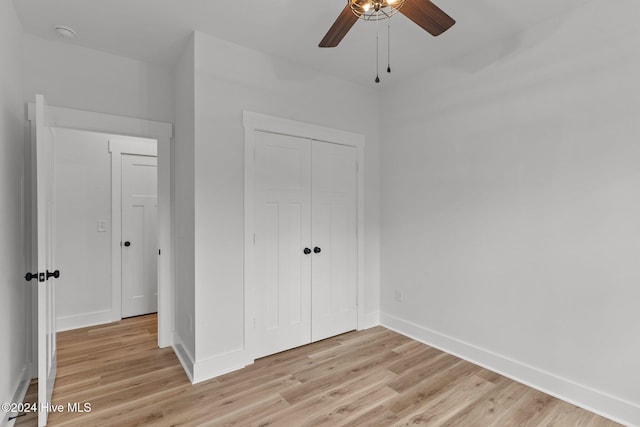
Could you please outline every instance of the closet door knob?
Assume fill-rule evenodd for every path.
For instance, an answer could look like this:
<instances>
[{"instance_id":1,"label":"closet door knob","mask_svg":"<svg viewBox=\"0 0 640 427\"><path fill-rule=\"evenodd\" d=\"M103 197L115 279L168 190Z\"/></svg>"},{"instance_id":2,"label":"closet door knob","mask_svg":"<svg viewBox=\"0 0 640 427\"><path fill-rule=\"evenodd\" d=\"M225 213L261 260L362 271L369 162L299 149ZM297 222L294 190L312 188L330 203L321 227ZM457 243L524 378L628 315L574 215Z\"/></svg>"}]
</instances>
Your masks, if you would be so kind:
<instances>
[{"instance_id":1,"label":"closet door knob","mask_svg":"<svg viewBox=\"0 0 640 427\"><path fill-rule=\"evenodd\" d=\"M131 243L129 241L125 241L124 244L125 247L127 247L131 246Z\"/></svg>"},{"instance_id":2,"label":"closet door knob","mask_svg":"<svg viewBox=\"0 0 640 427\"><path fill-rule=\"evenodd\" d=\"M321 248L319 247L314 247L314 251L313 249L314 253L316 253L317 254L321 252Z\"/></svg>"},{"instance_id":3,"label":"closet door knob","mask_svg":"<svg viewBox=\"0 0 640 427\"><path fill-rule=\"evenodd\" d=\"M305 255L307 255L311 253L311 249L307 248L304 248L304 251L303 251Z\"/></svg>"}]
</instances>

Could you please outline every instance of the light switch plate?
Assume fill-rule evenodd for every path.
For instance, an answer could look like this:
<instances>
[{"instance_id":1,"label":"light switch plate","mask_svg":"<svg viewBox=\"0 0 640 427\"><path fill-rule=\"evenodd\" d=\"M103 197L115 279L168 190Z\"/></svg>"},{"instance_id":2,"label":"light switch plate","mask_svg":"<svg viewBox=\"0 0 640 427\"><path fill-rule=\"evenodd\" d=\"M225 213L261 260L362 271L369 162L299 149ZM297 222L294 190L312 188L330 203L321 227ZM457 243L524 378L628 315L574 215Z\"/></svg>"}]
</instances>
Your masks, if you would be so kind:
<instances>
[{"instance_id":1,"label":"light switch plate","mask_svg":"<svg viewBox=\"0 0 640 427\"><path fill-rule=\"evenodd\" d=\"M98 220L97 225L97 231L100 232L106 232L107 221L105 220Z\"/></svg>"}]
</instances>

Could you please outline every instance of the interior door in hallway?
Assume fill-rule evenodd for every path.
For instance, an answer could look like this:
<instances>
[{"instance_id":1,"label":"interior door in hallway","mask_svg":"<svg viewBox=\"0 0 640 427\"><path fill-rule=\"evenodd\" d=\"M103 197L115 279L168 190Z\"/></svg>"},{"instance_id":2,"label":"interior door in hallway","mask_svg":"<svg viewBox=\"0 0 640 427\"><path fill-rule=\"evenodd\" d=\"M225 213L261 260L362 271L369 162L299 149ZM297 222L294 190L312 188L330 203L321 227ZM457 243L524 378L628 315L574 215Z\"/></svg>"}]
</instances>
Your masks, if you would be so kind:
<instances>
[{"instance_id":1,"label":"interior door in hallway","mask_svg":"<svg viewBox=\"0 0 640 427\"><path fill-rule=\"evenodd\" d=\"M312 273L312 341L316 341L349 331L357 329L357 150L353 147L343 145L314 141L312 147L312 240L313 244Z\"/></svg>"},{"instance_id":2,"label":"interior door in hallway","mask_svg":"<svg viewBox=\"0 0 640 427\"><path fill-rule=\"evenodd\" d=\"M121 245L122 267L122 318L157 312L157 293L157 257L158 253L157 232L158 203L157 198L157 158L149 156L122 154L122 240Z\"/></svg>"},{"instance_id":3,"label":"interior door in hallway","mask_svg":"<svg viewBox=\"0 0 640 427\"><path fill-rule=\"evenodd\" d=\"M311 264L310 245L311 232L310 227L310 163L311 141L293 137L259 132L255 148L254 192L254 275L252 282L255 286L253 293L256 304L254 323L255 327L257 358L309 343L311 339L310 284L310 268Z\"/></svg>"}]
</instances>

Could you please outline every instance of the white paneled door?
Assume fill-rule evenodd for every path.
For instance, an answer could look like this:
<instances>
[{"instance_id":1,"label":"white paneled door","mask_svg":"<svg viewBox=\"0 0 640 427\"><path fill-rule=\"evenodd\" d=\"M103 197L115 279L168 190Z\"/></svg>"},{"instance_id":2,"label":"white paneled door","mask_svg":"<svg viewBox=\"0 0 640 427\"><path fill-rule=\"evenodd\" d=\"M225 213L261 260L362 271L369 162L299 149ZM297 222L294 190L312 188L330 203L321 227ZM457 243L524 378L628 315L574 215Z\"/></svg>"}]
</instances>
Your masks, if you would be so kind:
<instances>
[{"instance_id":1,"label":"white paneled door","mask_svg":"<svg viewBox=\"0 0 640 427\"><path fill-rule=\"evenodd\" d=\"M254 325L256 350L255 357L271 354L355 329L357 325L356 296L357 292L356 175L357 162L355 148L295 137L256 131L254 162L254 227L253 274L255 314Z\"/></svg>"},{"instance_id":2,"label":"white paneled door","mask_svg":"<svg viewBox=\"0 0 640 427\"><path fill-rule=\"evenodd\" d=\"M48 126L47 115L47 107L43 95L37 95L35 106L35 144L34 149L35 155L34 228L34 241L36 245L34 252L34 266L37 272L33 278L37 281L37 312L38 380L38 426L46 425L57 368L57 354L55 316L55 285L53 280L59 276L59 272L53 268L54 262L54 239L53 230L55 206L54 201L54 158L52 129Z\"/></svg>"},{"instance_id":3,"label":"white paneled door","mask_svg":"<svg viewBox=\"0 0 640 427\"><path fill-rule=\"evenodd\" d=\"M158 252L157 233L158 202L157 197L157 157L122 154L122 241L121 245L122 263L122 318L157 312L157 287L158 283L157 270L157 256Z\"/></svg>"},{"instance_id":4,"label":"white paneled door","mask_svg":"<svg viewBox=\"0 0 640 427\"><path fill-rule=\"evenodd\" d=\"M303 249L310 246L311 234L310 220L311 208L311 187L310 166L311 142L305 139L259 132L260 138L255 148L255 199L254 203L255 223L255 268L256 332L257 358L309 343L311 338L311 258Z\"/></svg>"},{"instance_id":5,"label":"white paneled door","mask_svg":"<svg viewBox=\"0 0 640 427\"><path fill-rule=\"evenodd\" d=\"M312 341L316 341L355 329L357 325L357 230L356 212L357 202L357 152L355 148L347 146L313 141L312 150L312 240L313 244L312 269Z\"/></svg>"}]
</instances>

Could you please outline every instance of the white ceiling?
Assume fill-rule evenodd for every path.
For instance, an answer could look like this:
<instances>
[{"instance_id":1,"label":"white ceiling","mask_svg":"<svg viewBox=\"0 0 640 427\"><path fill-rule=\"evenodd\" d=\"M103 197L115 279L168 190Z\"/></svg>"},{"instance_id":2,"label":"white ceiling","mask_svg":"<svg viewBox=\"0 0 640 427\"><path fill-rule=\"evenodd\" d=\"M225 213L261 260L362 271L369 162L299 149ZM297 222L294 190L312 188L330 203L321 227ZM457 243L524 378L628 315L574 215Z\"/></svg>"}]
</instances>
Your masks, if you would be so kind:
<instances>
[{"instance_id":1,"label":"white ceiling","mask_svg":"<svg viewBox=\"0 0 640 427\"><path fill-rule=\"evenodd\" d=\"M197 30L232 42L354 81L372 85L375 74L375 23L359 21L336 49L319 49L317 45L344 6L346 0L226 0L13 0L26 32L42 37L52 39L57 37L53 30L54 26L60 24L74 28L78 35L71 43L98 50L153 63L172 65L192 31ZM386 78L386 22L380 25L381 41L380 66L382 82L393 83L435 65L447 62L483 47L515 39L519 33L537 23L561 17L590 0L434 0L434 2L457 21L456 25L439 37L433 37L400 14L391 20L392 41L391 50L393 74Z\"/></svg>"}]
</instances>

